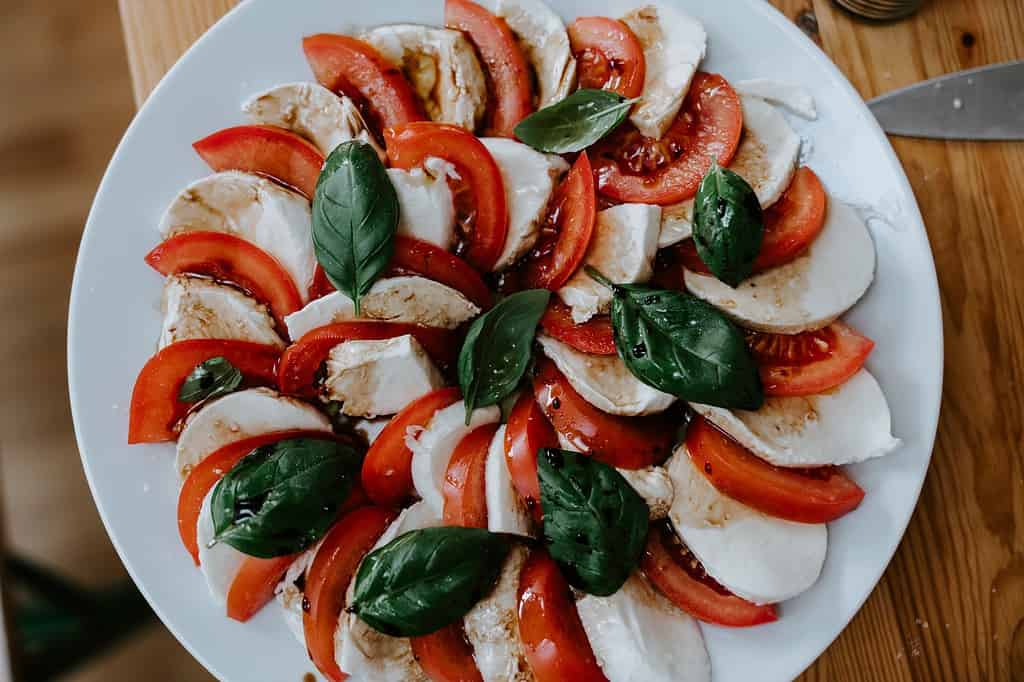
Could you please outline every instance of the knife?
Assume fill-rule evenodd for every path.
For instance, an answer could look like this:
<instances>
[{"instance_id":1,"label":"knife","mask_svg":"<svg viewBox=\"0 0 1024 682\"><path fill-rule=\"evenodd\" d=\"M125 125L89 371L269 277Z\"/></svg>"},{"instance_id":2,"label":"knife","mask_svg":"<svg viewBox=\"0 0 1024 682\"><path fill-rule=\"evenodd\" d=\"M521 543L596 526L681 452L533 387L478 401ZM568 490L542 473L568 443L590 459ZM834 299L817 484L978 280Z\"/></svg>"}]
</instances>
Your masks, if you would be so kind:
<instances>
[{"instance_id":1,"label":"knife","mask_svg":"<svg viewBox=\"0 0 1024 682\"><path fill-rule=\"evenodd\" d=\"M952 140L1024 140L1024 59L952 73L888 93L868 102L869 107L887 133L895 135Z\"/></svg>"}]
</instances>

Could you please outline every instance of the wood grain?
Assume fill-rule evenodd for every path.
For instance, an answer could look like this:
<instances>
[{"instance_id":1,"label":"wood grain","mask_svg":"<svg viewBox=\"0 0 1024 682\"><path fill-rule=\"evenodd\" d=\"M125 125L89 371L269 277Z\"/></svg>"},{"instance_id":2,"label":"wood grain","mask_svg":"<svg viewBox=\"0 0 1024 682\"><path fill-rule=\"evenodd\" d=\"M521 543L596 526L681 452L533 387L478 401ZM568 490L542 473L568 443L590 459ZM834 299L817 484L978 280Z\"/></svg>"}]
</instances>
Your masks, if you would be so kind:
<instances>
[{"instance_id":1,"label":"wood grain","mask_svg":"<svg viewBox=\"0 0 1024 682\"><path fill-rule=\"evenodd\" d=\"M925 217L939 275L945 321L946 373L942 415L933 463L918 508L896 557L868 602L839 639L801 678L806 682L945 681L1024 682L1024 396L1024 200L1024 144L960 143L894 139L894 145L905 167ZM836 8L829 0L776 0L772 2L818 42L866 98L953 70L1024 57L1024 4L1017 0L930 0L916 17L893 24L865 23ZM229 0L167 0L163 3L120 0L137 99L141 101L164 72L209 23L232 4Z\"/></svg>"}]
</instances>

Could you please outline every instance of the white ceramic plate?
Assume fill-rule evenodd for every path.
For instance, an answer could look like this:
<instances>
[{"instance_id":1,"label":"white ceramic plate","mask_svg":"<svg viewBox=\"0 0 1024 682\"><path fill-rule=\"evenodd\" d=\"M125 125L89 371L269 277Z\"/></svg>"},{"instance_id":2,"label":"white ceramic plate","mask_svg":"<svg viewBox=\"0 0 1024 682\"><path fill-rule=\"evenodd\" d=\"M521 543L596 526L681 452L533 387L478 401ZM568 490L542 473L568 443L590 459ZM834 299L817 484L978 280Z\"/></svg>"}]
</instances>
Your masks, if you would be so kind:
<instances>
[{"instance_id":1,"label":"white ceramic plate","mask_svg":"<svg viewBox=\"0 0 1024 682\"><path fill-rule=\"evenodd\" d=\"M312 78L299 44L302 35L391 22L442 23L442 0L389 0L385 2L311 0L301 3L249 0L234 10L201 39L169 73L131 124L102 181L82 240L71 299L68 347L70 392L78 443L97 506L125 566L168 627L205 666L221 679L242 682L298 680L313 667L271 607L244 626L230 620L211 602L203 579L179 544L174 513L178 488L171 444L128 447L126 440L129 397L136 374L153 350L158 336L161 278L147 267L142 258L158 241L156 226L163 209L183 186L209 172L189 145L212 131L244 121L239 106L248 95L278 83ZM878 343L868 366L881 383L892 407L895 432L905 445L888 458L854 467L852 473L868 493L860 509L830 526L830 547L824 573L814 589L783 605L779 622L745 631L704 626L716 682L789 680L811 663L843 629L875 586L899 542L918 497L934 441L942 378L942 330L936 277L924 227L910 187L890 145L853 88L827 58L785 18L761 0L710 3L699 0L675 0L705 23L709 34L709 58L704 67L734 80L761 76L801 84L813 93L821 113L816 123L793 122L808 144L807 160L834 195L862 207L869 216L879 258L877 280L849 319ZM548 0L566 17L600 14L616 16L608 3L597 0Z\"/></svg>"}]
</instances>

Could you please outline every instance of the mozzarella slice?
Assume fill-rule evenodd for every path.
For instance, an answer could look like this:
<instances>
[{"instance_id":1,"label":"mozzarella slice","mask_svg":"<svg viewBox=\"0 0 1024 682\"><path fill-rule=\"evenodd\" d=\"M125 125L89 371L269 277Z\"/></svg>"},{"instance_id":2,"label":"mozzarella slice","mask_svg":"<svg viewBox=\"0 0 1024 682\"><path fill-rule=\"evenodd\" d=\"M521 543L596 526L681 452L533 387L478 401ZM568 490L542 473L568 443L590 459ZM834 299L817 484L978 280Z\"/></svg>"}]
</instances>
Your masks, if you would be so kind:
<instances>
[{"instance_id":1,"label":"mozzarella slice","mask_svg":"<svg viewBox=\"0 0 1024 682\"><path fill-rule=\"evenodd\" d=\"M399 276L379 279L361 299L362 318L356 318L353 302L342 292L334 292L313 301L285 318L290 337L296 339L314 329L328 324L359 319L372 319L393 322L400 322L452 329L477 315L481 310L456 290L435 281L419 276Z\"/></svg>"},{"instance_id":2,"label":"mozzarella slice","mask_svg":"<svg viewBox=\"0 0 1024 682\"><path fill-rule=\"evenodd\" d=\"M474 410L467 425L464 403L460 401L435 413L426 427L417 433L411 431L405 438L406 445L413 454L411 465L412 479L418 495L438 515L443 513L444 502L442 490L448 463L455 448L464 437L480 426L500 421L501 413L497 405Z\"/></svg>"},{"instance_id":3,"label":"mozzarella slice","mask_svg":"<svg viewBox=\"0 0 1024 682\"><path fill-rule=\"evenodd\" d=\"M444 379L425 351L411 334L382 340L352 340L337 345L330 352L326 363L327 375L324 383L329 399L342 402L341 411L345 415L367 417L395 414L414 400L444 385Z\"/></svg>"},{"instance_id":4,"label":"mozzarella slice","mask_svg":"<svg viewBox=\"0 0 1024 682\"><path fill-rule=\"evenodd\" d=\"M817 112L814 98L807 90L798 85L776 81L769 79L750 79L732 83L738 94L761 98L773 104L783 106L801 117L811 120L817 119Z\"/></svg>"},{"instance_id":5,"label":"mozzarella slice","mask_svg":"<svg viewBox=\"0 0 1024 682\"><path fill-rule=\"evenodd\" d=\"M396 24L377 27L360 36L377 49L381 55L402 70L422 104L426 113L432 120L458 125L472 132L483 118L487 101L486 81L474 49L461 32L413 24Z\"/></svg>"},{"instance_id":6,"label":"mozzarella slice","mask_svg":"<svg viewBox=\"0 0 1024 682\"><path fill-rule=\"evenodd\" d=\"M546 335L539 334L537 338L543 351L566 377L574 389L593 405L602 411L617 415L632 416L651 414L663 411L676 401L675 396L658 390L648 385L633 375L618 355L606 356L593 355L581 352Z\"/></svg>"},{"instance_id":7,"label":"mozzarella slice","mask_svg":"<svg viewBox=\"0 0 1024 682\"><path fill-rule=\"evenodd\" d=\"M536 243L549 201L558 178L568 169L568 164L559 156L539 152L522 143L507 138L481 138L500 170L504 185L509 216L508 235L502 252L494 268L500 270L507 268L528 252Z\"/></svg>"},{"instance_id":8,"label":"mozzarella slice","mask_svg":"<svg viewBox=\"0 0 1024 682\"><path fill-rule=\"evenodd\" d=\"M275 600L280 608L287 627L303 646L305 646L305 637L303 617L303 607L304 593L300 586L300 579L304 580L307 572L311 565L320 546L319 542L298 557L287 570L282 580L275 588Z\"/></svg>"},{"instance_id":9,"label":"mozzarella slice","mask_svg":"<svg viewBox=\"0 0 1024 682\"><path fill-rule=\"evenodd\" d=\"M229 233L251 242L273 256L293 279L303 300L308 300L308 290L313 281L317 263L312 245L310 204L303 196L262 177L238 171L226 171L206 177L191 184L174 199L163 215L159 229L164 239L190 231L212 231Z\"/></svg>"},{"instance_id":10,"label":"mozzarella slice","mask_svg":"<svg viewBox=\"0 0 1024 682\"><path fill-rule=\"evenodd\" d=\"M197 538L199 553L200 569L207 583L211 595L217 604L224 605L231 585L247 556L238 550L225 543L219 543L209 546L215 535L210 505L213 491L212 489L203 500L197 526Z\"/></svg>"},{"instance_id":11,"label":"mozzarella slice","mask_svg":"<svg viewBox=\"0 0 1024 682\"><path fill-rule=\"evenodd\" d=\"M384 155L354 103L347 97L338 95L318 83L306 82L296 82L276 86L254 96L243 105L243 110L253 123L283 127L310 140L327 156L341 143L356 140L371 145L383 159Z\"/></svg>"},{"instance_id":12,"label":"mozzarella slice","mask_svg":"<svg viewBox=\"0 0 1024 682\"><path fill-rule=\"evenodd\" d=\"M418 167L408 171L391 167L386 171L396 191L400 209L400 217L397 233L433 244L447 251L454 246L456 239L456 222L453 195L447 181L449 170L454 171L454 167L438 159L423 169Z\"/></svg>"},{"instance_id":13,"label":"mozzarella slice","mask_svg":"<svg viewBox=\"0 0 1024 682\"><path fill-rule=\"evenodd\" d=\"M646 5L630 12L621 18L633 32L643 47L646 64L646 77L640 100L633 108L629 119L643 135L657 139L662 138L675 119L683 103L693 77L706 51L707 36L703 25L694 18L663 3Z\"/></svg>"},{"instance_id":14,"label":"mozzarella slice","mask_svg":"<svg viewBox=\"0 0 1024 682\"><path fill-rule=\"evenodd\" d=\"M780 112L774 107L755 97L742 97L744 116L744 134L735 156L729 168L745 179L755 192L762 206L766 208L777 201L789 186L795 172L800 153L801 141ZM665 208L662 215L662 224L658 247L663 248L691 236L692 230L694 199Z\"/></svg>"},{"instance_id":15,"label":"mozzarella slice","mask_svg":"<svg viewBox=\"0 0 1024 682\"><path fill-rule=\"evenodd\" d=\"M749 278L733 289L712 276L686 271L684 276L687 289L696 296L714 305L746 328L776 333L794 333L822 328L839 317L862 297L873 280L875 267L874 245L865 223L855 209L838 201L830 200L825 224L821 232L805 253L793 261Z\"/></svg>"},{"instance_id":16,"label":"mozzarella slice","mask_svg":"<svg viewBox=\"0 0 1024 682\"><path fill-rule=\"evenodd\" d=\"M586 595L576 602L576 608L596 659L609 682L711 682L711 665L699 626L694 619L678 609L659 593L638 573L634 573L618 591L606 597Z\"/></svg>"},{"instance_id":17,"label":"mozzarella slice","mask_svg":"<svg viewBox=\"0 0 1024 682\"><path fill-rule=\"evenodd\" d=\"M487 512L488 530L495 533L508 533L517 535L534 536L530 514L512 483L506 460L504 442L506 429L504 425L497 430L489 448L485 468L485 493Z\"/></svg>"},{"instance_id":18,"label":"mozzarella slice","mask_svg":"<svg viewBox=\"0 0 1024 682\"><path fill-rule=\"evenodd\" d=\"M878 383L868 371L862 369L845 383L826 393L804 397L769 397L759 411L731 410L700 404L692 404L694 409L759 457L781 467L813 467L848 464L886 455L900 445L900 440L891 436L891 415L886 399Z\"/></svg>"},{"instance_id":19,"label":"mozzarella slice","mask_svg":"<svg viewBox=\"0 0 1024 682\"><path fill-rule=\"evenodd\" d=\"M221 339L245 341L276 346L282 349L285 345L275 330L275 322L265 306L231 286L220 284L208 279L183 276L171 276L166 279L162 297L163 319L159 344L161 348L176 342L189 339Z\"/></svg>"},{"instance_id":20,"label":"mozzarella slice","mask_svg":"<svg viewBox=\"0 0 1024 682\"><path fill-rule=\"evenodd\" d=\"M650 520L654 521L666 518L674 498L674 490L671 478L663 467L651 466L643 469L632 470L618 469L619 472L644 500L648 507Z\"/></svg>"},{"instance_id":21,"label":"mozzarella slice","mask_svg":"<svg viewBox=\"0 0 1024 682\"><path fill-rule=\"evenodd\" d=\"M357 419L352 425L352 430L366 439L367 443L372 445L383 430L391 421L390 417L373 419Z\"/></svg>"},{"instance_id":22,"label":"mozzarella slice","mask_svg":"<svg viewBox=\"0 0 1024 682\"><path fill-rule=\"evenodd\" d=\"M331 422L320 411L305 402L284 396L265 388L254 388L232 393L204 404L186 420L177 443L176 454L176 468L184 478L196 464L218 449L230 443L259 435L281 431L295 430L332 432Z\"/></svg>"},{"instance_id":23,"label":"mozzarella slice","mask_svg":"<svg viewBox=\"0 0 1024 682\"><path fill-rule=\"evenodd\" d=\"M521 644L518 622L518 586L520 573L528 554L527 549L519 544L511 548L493 591L474 606L464 617L464 631L467 639L473 647L475 661L484 682L533 682L534 678Z\"/></svg>"},{"instance_id":24,"label":"mozzarella slice","mask_svg":"<svg viewBox=\"0 0 1024 682\"><path fill-rule=\"evenodd\" d=\"M677 533L702 564L709 575L736 595L758 604L777 603L798 595L812 586L817 580L825 559L827 547L827 530L825 524L801 524L774 518L756 511L719 493L693 465L682 444L666 464L676 493L669 516Z\"/></svg>"},{"instance_id":25,"label":"mozzarella slice","mask_svg":"<svg viewBox=\"0 0 1024 682\"><path fill-rule=\"evenodd\" d=\"M557 103L568 96L575 86L577 65L572 53L567 33L561 17L541 0L499 0L497 4L497 14L504 19L517 38L536 75L538 94L538 109Z\"/></svg>"}]
</instances>

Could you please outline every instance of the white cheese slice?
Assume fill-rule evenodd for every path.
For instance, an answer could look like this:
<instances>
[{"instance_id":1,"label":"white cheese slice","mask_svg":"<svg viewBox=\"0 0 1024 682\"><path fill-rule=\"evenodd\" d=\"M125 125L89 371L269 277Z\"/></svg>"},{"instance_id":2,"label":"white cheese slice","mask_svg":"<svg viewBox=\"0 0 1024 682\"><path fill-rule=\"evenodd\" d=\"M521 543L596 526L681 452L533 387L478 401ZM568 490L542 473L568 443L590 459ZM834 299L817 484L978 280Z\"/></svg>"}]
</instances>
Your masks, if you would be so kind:
<instances>
[{"instance_id":1,"label":"white cheese slice","mask_svg":"<svg viewBox=\"0 0 1024 682\"><path fill-rule=\"evenodd\" d=\"M647 415L662 412L675 402L676 397L647 385L633 374L618 355L604 356L587 354L544 334L539 334L537 338L545 355L551 359L576 391L587 401L602 411L612 414L627 416Z\"/></svg>"},{"instance_id":2,"label":"white cheese slice","mask_svg":"<svg viewBox=\"0 0 1024 682\"><path fill-rule=\"evenodd\" d=\"M454 246L456 239L456 220L452 192L447 182L448 168L454 169L445 162L438 160L440 164L430 164L426 169L416 168L408 171L392 167L386 171L396 191L400 209L400 217L396 233L433 244L447 251ZM430 171L436 167L442 171L436 174Z\"/></svg>"},{"instance_id":3,"label":"white cheese slice","mask_svg":"<svg viewBox=\"0 0 1024 682\"><path fill-rule=\"evenodd\" d=\"M742 326L761 331L790 334L822 328L838 318L858 301L868 289L874 277L875 257L874 245L864 221L854 208L835 200L830 200L825 224L821 232L805 253L789 263L750 277L734 289L712 276L686 271L684 276L687 289L696 296L714 305Z\"/></svg>"},{"instance_id":4,"label":"white cheese slice","mask_svg":"<svg viewBox=\"0 0 1024 682\"><path fill-rule=\"evenodd\" d=\"M183 477L197 464L218 449L230 443L256 436L280 431L302 430L332 433L332 427L328 418L309 404L294 398L286 397L266 388L253 388L232 393L204 404L187 418L178 440L176 450L176 468Z\"/></svg>"},{"instance_id":5,"label":"white cheese slice","mask_svg":"<svg viewBox=\"0 0 1024 682\"><path fill-rule=\"evenodd\" d=\"M309 331L328 324L359 319L368 319L416 324L452 329L477 315L481 310L457 290L432 280L418 276L400 276L379 279L361 299L362 318L356 318L353 302L342 292L333 292L308 304L300 310L285 317L285 323L292 339L298 339Z\"/></svg>"},{"instance_id":6,"label":"white cheese slice","mask_svg":"<svg viewBox=\"0 0 1024 682\"><path fill-rule=\"evenodd\" d=\"M648 507L650 520L654 521L666 518L673 502L674 492L671 478L665 468L658 466L651 466L636 470L618 469L619 472L644 500Z\"/></svg>"},{"instance_id":7,"label":"white cheese slice","mask_svg":"<svg viewBox=\"0 0 1024 682\"><path fill-rule=\"evenodd\" d=\"M810 588L818 579L827 552L827 530L825 524L802 524L770 517L720 494L692 463L684 445L680 445L666 465L676 491L669 517L678 535L703 565L708 575L733 593L757 604L777 603L793 597Z\"/></svg>"},{"instance_id":8,"label":"white cheese slice","mask_svg":"<svg viewBox=\"0 0 1024 682\"><path fill-rule=\"evenodd\" d=\"M769 79L758 78L739 81L733 83L733 87L739 94L761 98L773 104L779 105L806 119L813 120L817 118L816 104L813 95L801 86Z\"/></svg>"},{"instance_id":9,"label":"white cheese slice","mask_svg":"<svg viewBox=\"0 0 1024 682\"><path fill-rule=\"evenodd\" d=\"M280 607L282 616L288 628L301 644L305 647L305 636L302 604L304 599L304 594L298 583L300 578L304 579L321 544L317 544L299 556L289 567L282 580L275 588L275 602Z\"/></svg>"},{"instance_id":10,"label":"white cheese slice","mask_svg":"<svg viewBox=\"0 0 1024 682\"><path fill-rule=\"evenodd\" d=\"M711 664L699 626L693 618L678 609L659 593L638 573L634 573L618 591L606 597L586 595L576 602L576 608L596 659L609 682L711 682Z\"/></svg>"},{"instance_id":11,"label":"white cheese slice","mask_svg":"<svg viewBox=\"0 0 1024 682\"><path fill-rule=\"evenodd\" d=\"M175 342L191 339L220 339L244 341L275 346L281 348L285 345L275 330L275 322L269 313L267 307L233 287L202 278L183 276L170 276L165 281L161 304L163 316L159 345L160 349Z\"/></svg>"},{"instance_id":12,"label":"white cheese slice","mask_svg":"<svg viewBox=\"0 0 1024 682\"><path fill-rule=\"evenodd\" d=\"M391 417L384 417L375 419L358 419L353 422L352 429L358 434L364 437L369 444L373 444L377 438L384 429L391 422Z\"/></svg>"},{"instance_id":13,"label":"white cheese slice","mask_svg":"<svg viewBox=\"0 0 1024 682\"><path fill-rule=\"evenodd\" d=\"M529 512L513 485L506 459L504 443L506 428L503 424L496 432L490 445L485 466L485 491L488 525L488 530L495 533L507 533L528 536L535 536Z\"/></svg>"},{"instance_id":14,"label":"white cheese slice","mask_svg":"<svg viewBox=\"0 0 1024 682\"><path fill-rule=\"evenodd\" d=\"M214 601L219 605L225 605L229 590L247 555L225 543L219 543L209 546L215 535L210 505L213 492L212 488L203 501L197 523L197 538L199 553L200 568Z\"/></svg>"},{"instance_id":15,"label":"white cheese slice","mask_svg":"<svg viewBox=\"0 0 1024 682\"><path fill-rule=\"evenodd\" d=\"M388 339L378 340L355 340L344 342L331 349L326 363L327 375L324 383L329 399L342 402L341 411L345 415L367 417L395 414L414 400L444 385L444 379L425 351L411 334Z\"/></svg>"},{"instance_id":16,"label":"white cheese slice","mask_svg":"<svg viewBox=\"0 0 1024 682\"><path fill-rule=\"evenodd\" d=\"M497 0L497 15L503 18L516 36L525 55L535 73L538 92L538 109L557 103L569 95L576 85L576 64L565 27L560 16L541 0Z\"/></svg>"},{"instance_id":17,"label":"white cheese slice","mask_svg":"<svg viewBox=\"0 0 1024 682\"><path fill-rule=\"evenodd\" d=\"M646 75L640 101L633 108L629 119L643 135L657 139L662 138L674 121L684 101L692 79L706 51L707 37L704 27L698 20L664 3L644 5L623 16L622 21L633 31L643 48L646 64Z\"/></svg>"},{"instance_id":18,"label":"white cheese slice","mask_svg":"<svg viewBox=\"0 0 1024 682\"><path fill-rule=\"evenodd\" d=\"M313 281L317 263L312 245L310 204L306 198L263 177L238 171L224 171L199 180L186 187L171 203L160 220L159 231L164 239L189 231L211 231L228 233L251 242L275 258L294 281L303 301L308 300L308 290Z\"/></svg>"},{"instance_id":19,"label":"white cheese slice","mask_svg":"<svg viewBox=\"0 0 1024 682\"><path fill-rule=\"evenodd\" d=\"M661 210L659 206L644 204L621 204L599 212L584 263L595 268L611 281L618 284L646 282L651 278L660 229ZM571 307L574 322L581 324L597 314L607 312L610 306L612 295L608 288L592 279L580 268L557 293L565 304Z\"/></svg>"},{"instance_id":20,"label":"white cheese slice","mask_svg":"<svg viewBox=\"0 0 1024 682\"><path fill-rule=\"evenodd\" d=\"M495 587L492 592L477 603L464 617L464 629L467 639L473 647L475 662L484 682L531 682L535 679L523 650L519 634L518 617L518 588L520 572L528 554L527 549L519 544L511 548Z\"/></svg>"}]
</instances>

